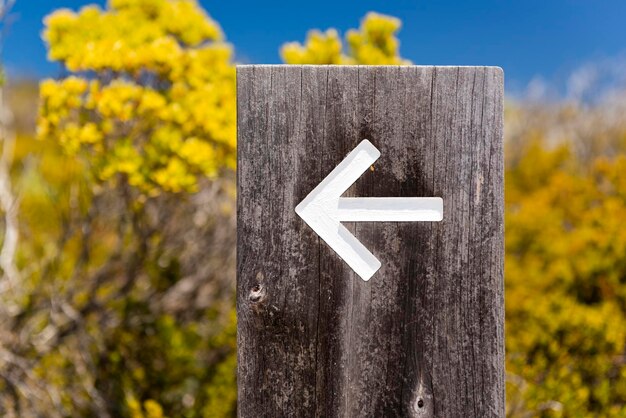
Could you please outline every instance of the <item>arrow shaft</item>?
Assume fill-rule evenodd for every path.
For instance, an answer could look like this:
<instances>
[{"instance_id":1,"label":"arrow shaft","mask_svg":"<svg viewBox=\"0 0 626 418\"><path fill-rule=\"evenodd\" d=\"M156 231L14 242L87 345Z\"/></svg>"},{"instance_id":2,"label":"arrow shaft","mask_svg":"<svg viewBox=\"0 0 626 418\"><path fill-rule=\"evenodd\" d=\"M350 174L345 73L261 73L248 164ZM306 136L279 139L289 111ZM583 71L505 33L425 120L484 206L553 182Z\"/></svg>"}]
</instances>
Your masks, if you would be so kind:
<instances>
[{"instance_id":1,"label":"arrow shaft","mask_svg":"<svg viewBox=\"0 0 626 418\"><path fill-rule=\"evenodd\" d=\"M389 198L371 197L369 198L339 198L337 212L338 220L345 222L377 222L417 222L421 221L432 222L441 221L443 217L443 200L438 197L416 198Z\"/></svg>"}]
</instances>

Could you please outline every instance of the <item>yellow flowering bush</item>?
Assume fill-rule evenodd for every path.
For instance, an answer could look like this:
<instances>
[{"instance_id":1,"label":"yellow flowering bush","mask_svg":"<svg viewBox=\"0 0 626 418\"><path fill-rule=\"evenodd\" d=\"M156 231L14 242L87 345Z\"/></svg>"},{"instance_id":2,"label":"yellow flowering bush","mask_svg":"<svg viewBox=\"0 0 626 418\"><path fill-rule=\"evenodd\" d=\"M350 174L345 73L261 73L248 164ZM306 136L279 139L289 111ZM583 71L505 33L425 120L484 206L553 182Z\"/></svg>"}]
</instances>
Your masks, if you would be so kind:
<instances>
[{"instance_id":1,"label":"yellow flowering bush","mask_svg":"<svg viewBox=\"0 0 626 418\"><path fill-rule=\"evenodd\" d=\"M77 13L62 9L46 18L44 38L49 47L49 59L62 62L73 75L61 80L46 80L41 83L41 99L38 138L58 140L70 156L83 156L97 181L125 181L149 197L164 192L195 191L200 176L214 176L224 167L235 167L236 112L235 103L235 75L230 46L224 42L219 26L204 13L195 0L111 0L106 11L90 5Z\"/></svg>"},{"instance_id":2,"label":"yellow flowering bush","mask_svg":"<svg viewBox=\"0 0 626 418\"><path fill-rule=\"evenodd\" d=\"M375 65L409 65L410 61L403 59L399 56L399 42L396 35L401 26L400 19L371 12L364 17L358 30L354 29L347 32L346 36L348 51L343 52L343 45L336 29L330 29L325 32L317 30L310 31L304 45L296 42L287 43L281 49L281 56L286 64L352 64Z\"/></svg>"},{"instance_id":3,"label":"yellow flowering bush","mask_svg":"<svg viewBox=\"0 0 626 418\"><path fill-rule=\"evenodd\" d=\"M41 163L28 181L21 208L24 224L35 225L22 251L31 265L26 282L30 287L20 314L7 327L55 330L45 350L29 358L28 378L43 382L52 395L32 404L23 415L45 416L50 409L62 416L115 416L145 418L233 416L236 403L236 326L233 303L234 257L230 257L234 243L234 169L236 158L236 88L232 49L225 41L218 24L205 13L196 0L109 0L106 7L87 6L76 12L62 9L46 17L43 37L48 47L49 60L60 62L68 73L63 78L42 80L39 90L38 145L32 145ZM63 313L49 315L51 299L68 309ZM28 339L20 349L35 353ZM0 396L0 411L5 411L2 400L12 396Z\"/></svg>"},{"instance_id":4,"label":"yellow flowering bush","mask_svg":"<svg viewBox=\"0 0 626 418\"><path fill-rule=\"evenodd\" d=\"M541 138L525 137L518 158L508 158L506 176L506 253L505 276L507 368L508 375L507 394L509 416L572 417L626 417L626 275L626 236L621 225L626 217L626 158L623 154L611 159L603 157L592 160L588 166L575 156L567 144L549 150Z\"/></svg>"}]
</instances>

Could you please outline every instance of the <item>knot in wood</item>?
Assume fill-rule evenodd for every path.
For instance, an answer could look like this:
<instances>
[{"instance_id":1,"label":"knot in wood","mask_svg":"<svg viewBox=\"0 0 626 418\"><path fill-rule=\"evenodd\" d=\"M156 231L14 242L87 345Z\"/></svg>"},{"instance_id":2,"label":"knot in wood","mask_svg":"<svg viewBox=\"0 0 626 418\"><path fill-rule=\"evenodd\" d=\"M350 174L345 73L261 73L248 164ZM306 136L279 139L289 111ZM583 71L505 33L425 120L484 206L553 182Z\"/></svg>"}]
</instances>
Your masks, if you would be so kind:
<instances>
[{"instance_id":1,"label":"knot in wood","mask_svg":"<svg viewBox=\"0 0 626 418\"><path fill-rule=\"evenodd\" d=\"M261 284L257 284L252 287L252 288L249 293L248 299L251 303L255 303L256 304L260 303L265 299L266 293L264 286Z\"/></svg>"}]
</instances>

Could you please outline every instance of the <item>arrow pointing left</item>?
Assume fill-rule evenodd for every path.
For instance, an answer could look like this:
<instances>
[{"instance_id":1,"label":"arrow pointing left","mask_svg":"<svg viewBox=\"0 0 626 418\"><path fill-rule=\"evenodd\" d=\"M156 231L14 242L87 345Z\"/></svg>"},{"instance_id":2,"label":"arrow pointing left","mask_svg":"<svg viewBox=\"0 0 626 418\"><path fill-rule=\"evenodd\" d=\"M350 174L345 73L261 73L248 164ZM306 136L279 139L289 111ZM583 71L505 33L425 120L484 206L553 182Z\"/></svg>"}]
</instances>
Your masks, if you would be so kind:
<instances>
[{"instance_id":1,"label":"arrow pointing left","mask_svg":"<svg viewBox=\"0 0 626 418\"><path fill-rule=\"evenodd\" d=\"M443 220L443 200L438 197L416 198L340 198L344 192L380 157L380 151L367 140L363 140L330 174L319 183L295 209L295 211L363 280L368 281L381 266L380 261L351 233L340 223L357 221L392 222L439 221Z\"/></svg>"}]
</instances>

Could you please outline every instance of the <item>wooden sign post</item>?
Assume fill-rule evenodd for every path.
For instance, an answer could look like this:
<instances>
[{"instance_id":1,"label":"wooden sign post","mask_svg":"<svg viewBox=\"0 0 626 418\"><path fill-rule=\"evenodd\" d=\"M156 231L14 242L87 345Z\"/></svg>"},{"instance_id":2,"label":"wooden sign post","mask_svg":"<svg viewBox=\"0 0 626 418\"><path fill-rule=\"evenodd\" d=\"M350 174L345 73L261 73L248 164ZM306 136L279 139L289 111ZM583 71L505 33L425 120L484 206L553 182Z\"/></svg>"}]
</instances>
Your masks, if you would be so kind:
<instances>
[{"instance_id":1,"label":"wooden sign post","mask_svg":"<svg viewBox=\"0 0 626 418\"><path fill-rule=\"evenodd\" d=\"M242 66L237 71L238 97L238 412L241 417L504 417L503 176L503 72L496 67Z\"/></svg>"}]
</instances>

